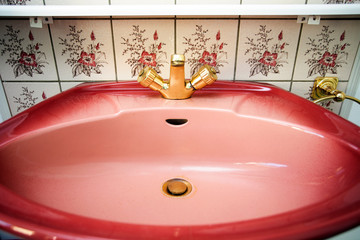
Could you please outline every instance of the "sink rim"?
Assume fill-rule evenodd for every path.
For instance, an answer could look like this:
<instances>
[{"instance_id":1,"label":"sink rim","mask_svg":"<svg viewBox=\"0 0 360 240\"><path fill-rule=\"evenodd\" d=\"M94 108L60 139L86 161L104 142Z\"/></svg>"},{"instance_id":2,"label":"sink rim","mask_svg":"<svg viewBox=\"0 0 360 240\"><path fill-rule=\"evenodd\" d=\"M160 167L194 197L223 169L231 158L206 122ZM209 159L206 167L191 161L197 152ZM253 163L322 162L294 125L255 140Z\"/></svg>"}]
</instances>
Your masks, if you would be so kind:
<instances>
[{"instance_id":1,"label":"sink rim","mask_svg":"<svg viewBox=\"0 0 360 240\"><path fill-rule=\"evenodd\" d=\"M8 232L21 237L29 237L29 232L31 232L30 237L36 239L55 236L59 239L73 239L75 235L80 239L113 238L124 239L154 239L178 237L185 237L189 235L197 239L236 239L241 238L262 239L265 233L268 239L285 239L294 236L308 239L313 237L322 238L328 237L359 225L360 211L360 201L359 199L353 204L341 206L337 204L346 196L347 191L343 192L332 199L295 210L262 218L236 222L228 223L205 225L183 226L163 226L136 224L131 224L107 221L89 218L68 213L58 210L43 206L37 203L22 198L4 187L0 185L0 196L2 200L0 203L0 228ZM333 207L335 210L329 212L329 207ZM289 219L298 219L293 221L289 224ZM328 225L333 226L329 231Z\"/></svg>"},{"instance_id":2,"label":"sink rim","mask_svg":"<svg viewBox=\"0 0 360 240\"><path fill-rule=\"evenodd\" d=\"M189 234L200 239L220 239L222 235L225 239L249 236L256 239L266 232L270 239L277 239L294 235L306 237L325 237L355 226L360 222L353 219L360 219L360 198L353 204L334 205L347 195L348 191L342 192L335 198L296 210L272 216L244 221L221 224L189 226L160 226L118 223L88 218L75 215L46 207L31 201L22 198L0 185L0 220L0 228L20 236L27 237L26 231L22 233L14 230L12 226L20 226L24 228L36 229L32 237L38 238L56 235L64 239L71 239L76 235L82 238L105 237L124 237L130 239L136 239L150 237L156 239L166 236L170 238L177 234L181 237ZM130 82L117 83L83 84L71 90L51 98L13 117L0 125L0 146L8 144L13 140L35 131L42 129L42 127L29 128L11 136L11 134L1 138L2 133L14 130L25 121L32 121L38 112L46 111L46 106L53 103L66 94L103 92L111 94L144 94L151 97L160 98L157 94L148 89L143 88L131 80ZM231 93L248 92L252 93L266 89L280 93L311 108L311 111L317 111L324 118L331 119L332 123L339 124L346 130L343 135L351 138L351 134L346 132L352 129L356 129L359 135L360 131L358 127L323 108L315 105L306 100L267 84L218 82L202 90L203 93ZM114 228L121 231L120 235L107 235L106 232L112 232ZM299 218L290 225L288 225L288 218ZM331 213L327 212L329 205L335 208ZM331 230L327 229L329 225L333 226ZM74 124L70 120L68 124ZM93 234L89 234L90 228ZM232 229L238 229L235 233ZM47 127L52 125L51 121ZM33 220L37 218L38 222ZM119 234L118 230L115 234ZM135 234L142 234L141 236Z\"/></svg>"}]
</instances>

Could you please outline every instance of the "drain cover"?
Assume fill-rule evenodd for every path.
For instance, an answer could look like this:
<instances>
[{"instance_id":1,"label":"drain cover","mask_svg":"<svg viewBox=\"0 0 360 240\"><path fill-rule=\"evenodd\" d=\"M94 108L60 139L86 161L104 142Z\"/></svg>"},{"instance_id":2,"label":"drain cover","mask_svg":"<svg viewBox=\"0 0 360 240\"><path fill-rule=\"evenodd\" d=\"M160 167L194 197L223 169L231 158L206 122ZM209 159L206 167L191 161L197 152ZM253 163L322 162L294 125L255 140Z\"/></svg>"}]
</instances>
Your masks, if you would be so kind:
<instances>
[{"instance_id":1,"label":"drain cover","mask_svg":"<svg viewBox=\"0 0 360 240\"><path fill-rule=\"evenodd\" d=\"M179 178L175 178L169 180L164 183L162 189L164 193L168 196L175 197L180 197L188 195L191 192L192 188L191 184L187 181L183 179Z\"/></svg>"}]
</instances>

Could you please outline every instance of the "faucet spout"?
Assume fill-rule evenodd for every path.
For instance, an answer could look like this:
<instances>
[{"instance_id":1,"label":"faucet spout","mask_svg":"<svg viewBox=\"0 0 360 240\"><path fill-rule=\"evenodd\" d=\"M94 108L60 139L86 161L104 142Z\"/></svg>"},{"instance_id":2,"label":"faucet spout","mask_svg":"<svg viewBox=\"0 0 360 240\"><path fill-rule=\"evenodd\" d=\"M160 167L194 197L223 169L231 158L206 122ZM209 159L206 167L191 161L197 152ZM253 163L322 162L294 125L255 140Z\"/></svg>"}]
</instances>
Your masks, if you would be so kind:
<instances>
[{"instance_id":1,"label":"faucet spout","mask_svg":"<svg viewBox=\"0 0 360 240\"><path fill-rule=\"evenodd\" d=\"M185 59L184 55L174 54L171 57L170 76L168 81L164 80L157 74L155 70L149 67L144 68L139 74L138 81L142 86L147 87L160 92L163 97L167 99L186 99L191 97L194 91L213 83L217 78L215 69L207 65L202 66L198 72L189 80L185 80L185 73L184 69Z\"/></svg>"}]
</instances>

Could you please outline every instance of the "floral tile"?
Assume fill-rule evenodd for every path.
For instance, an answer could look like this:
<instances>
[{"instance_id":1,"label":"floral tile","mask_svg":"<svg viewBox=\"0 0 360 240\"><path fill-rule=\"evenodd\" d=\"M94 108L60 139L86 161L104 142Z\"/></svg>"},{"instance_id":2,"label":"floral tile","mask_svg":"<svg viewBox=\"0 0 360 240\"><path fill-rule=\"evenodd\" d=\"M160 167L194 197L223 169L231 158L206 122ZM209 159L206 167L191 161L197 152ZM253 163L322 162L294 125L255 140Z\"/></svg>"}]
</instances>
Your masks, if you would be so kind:
<instances>
[{"instance_id":1,"label":"floral tile","mask_svg":"<svg viewBox=\"0 0 360 240\"><path fill-rule=\"evenodd\" d=\"M355 4L353 3L359 4L360 2L360 0L308 0L307 4Z\"/></svg>"},{"instance_id":2,"label":"floral tile","mask_svg":"<svg viewBox=\"0 0 360 240\"><path fill-rule=\"evenodd\" d=\"M43 0L0 0L0 5L43 5Z\"/></svg>"},{"instance_id":3,"label":"floral tile","mask_svg":"<svg viewBox=\"0 0 360 240\"><path fill-rule=\"evenodd\" d=\"M0 72L3 80L9 81L14 80L32 81L37 80L57 80L57 77L55 65L48 28L30 28L29 20L0 20L0 32L2 32L0 39Z\"/></svg>"},{"instance_id":4,"label":"floral tile","mask_svg":"<svg viewBox=\"0 0 360 240\"><path fill-rule=\"evenodd\" d=\"M174 51L174 20L168 20L165 19L161 20L113 20L113 24L114 40L116 56L118 80L125 80L136 79L141 69L147 66L151 67L166 80L169 76L170 66L170 58Z\"/></svg>"},{"instance_id":5,"label":"floral tile","mask_svg":"<svg viewBox=\"0 0 360 240\"><path fill-rule=\"evenodd\" d=\"M46 5L109 5L109 0L45 0Z\"/></svg>"},{"instance_id":6,"label":"floral tile","mask_svg":"<svg viewBox=\"0 0 360 240\"><path fill-rule=\"evenodd\" d=\"M105 80L115 80L115 71L110 20L54 20L54 24L51 25L51 31L59 72L60 80L82 80L86 81Z\"/></svg>"},{"instance_id":7,"label":"floral tile","mask_svg":"<svg viewBox=\"0 0 360 240\"><path fill-rule=\"evenodd\" d=\"M310 101L311 101L315 100L311 98L312 89L313 89L314 82L293 82L291 90L291 92ZM336 102L333 100L328 100L320 103L318 104L329 110L339 115L341 107L342 103ZM347 86L347 82L339 82L338 86L338 90L343 91L345 91Z\"/></svg>"},{"instance_id":8,"label":"floral tile","mask_svg":"<svg viewBox=\"0 0 360 240\"><path fill-rule=\"evenodd\" d=\"M20 83L18 82L14 83L10 82L5 82L4 87L8 100L10 108L12 115L14 115L21 112L50 97L60 93L59 82L49 83L33 83L25 82Z\"/></svg>"},{"instance_id":9,"label":"floral tile","mask_svg":"<svg viewBox=\"0 0 360 240\"><path fill-rule=\"evenodd\" d=\"M217 19L199 20L177 20L177 53L184 54L186 59L185 70L185 74L186 78L189 78L198 71L202 65L207 64L214 67L220 80L233 80L234 74L235 57L238 20L221 20Z\"/></svg>"},{"instance_id":10,"label":"floral tile","mask_svg":"<svg viewBox=\"0 0 360 240\"><path fill-rule=\"evenodd\" d=\"M242 0L242 4L305 4L305 0Z\"/></svg>"},{"instance_id":11,"label":"floral tile","mask_svg":"<svg viewBox=\"0 0 360 240\"><path fill-rule=\"evenodd\" d=\"M298 41L300 28L300 24L297 24L295 20L240 20L240 32L236 73L236 80L290 80L292 77L294 63Z\"/></svg>"},{"instance_id":12,"label":"floral tile","mask_svg":"<svg viewBox=\"0 0 360 240\"><path fill-rule=\"evenodd\" d=\"M294 80L301 80L314 79L319 76L337 76L341 80L348 80L357 51L360 38L359 31L360 25L360 21L356 20L330 20L328 21L321 21L320 25L304 25L300 42L294 75Z\"/></svg>"}]
</instances>

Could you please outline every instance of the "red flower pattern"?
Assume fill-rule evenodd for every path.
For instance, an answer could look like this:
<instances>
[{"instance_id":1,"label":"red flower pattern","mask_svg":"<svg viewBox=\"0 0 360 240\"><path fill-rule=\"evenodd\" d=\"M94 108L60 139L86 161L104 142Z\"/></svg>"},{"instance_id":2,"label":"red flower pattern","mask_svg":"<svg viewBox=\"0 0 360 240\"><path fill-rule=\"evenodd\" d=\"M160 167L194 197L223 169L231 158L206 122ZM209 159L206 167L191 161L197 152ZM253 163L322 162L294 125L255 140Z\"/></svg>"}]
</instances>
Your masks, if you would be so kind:
<instances>
[{"instance_id":1,"label":"red flower pattern","mask_svg":"<svg viewBox=\"0 0 360 240\"><path fill-rule=\"evenodd\" d=\"M80 60L79 58L78 63L80 63L84 65L89 66L95 67L96 65L95 58L95 54L93 53L89 53L89 54L83 51L82 51L80 56Z\"/></svg>"},{"instance_id":2,"label":"red flower pattern","mask_svg":"<svg viewBox=\"0 0 360 240\"><path fill-rule=\"evenodd\" d=\"M332 54L328 52L325 52L322 57L318 62L323 65L330 67L334 67L336 63L337 62L335 62L337 58L337 54Z\"/></svg>"},{"instance_id":3,"label":"red flower pattern","mask_svg":"<svg viewBox=\"0 0 360 240\"><path fill-rule=\"evenodd\" d=\"M211 55L208 51L204 51L202 55L202 58L199 59L199 62L203 64L207 64L211 66L215 67L217 63L216 62L217 58L217 54L215 53L211 53Z\"/></svg>"},{"instance_id":4,"label":"red flower pattern","mask_svg":"<svg viewBox=\"0 0 360 240\"><path fill-rule=\"evenodd\" d=\"M278 40L281 41L283 38L283 31L281 31L278 36Z\"/></svg>"},{"instance_id":5,"label":"red flower pattern","mask_svg":"<svg viewBox=\"0 0 360 240\"><path fill-rule=\"evenodd\" d=\"M340 37L340 41L341 41L345 40L345 30Z\"/></svg>"},{"instance_id":6,"label":"red flower pattern","mask_svg":"<svg viewBox=\"0 0 360 240\"><path fill-rule=\"evenodd\" d=\"M33 41L34 39L32 32L30 30L28 37L29 35L29 40Z\"/></svg>"},{"instance_id":7,"label":"red flower pattern","mask_svg":"<svg viewBox=\"0 0 360 240\"><path fill-rule=\"evenodd\" d=\"M219 30L216 35L216 40L220 40L220 30Z\"/></svg>"},{"instance_id":8,"label":"red flower pattern","mask_svg":"<svg viewBox=\"0 0 360 240\"><path fill-rule=\"evenodd\" d=\"M259 61L259 62L265 64L265 65L274 66L272 67L276 66L277 63L276 60L278 56L278 54L276 53L270 53L269 51L265 51L262 58Z\"/></svg>"},{"instance_id":9,"label":"red flower pattern","mask_svg":"<svg viewBox=\"0 0 360 240\"><path fill-rule=\"evenodd\" d=\"M93 30L90 35L90 37L92 41L96 40Z\"/></svg>"},{"instance_id":10,"label":"red flower pattern","mask_svg":"<svg viewBox=\"0 0 360 240\"><path fill-rule=\"evenodd\" d=\"M147 66L157 67L156 66L156 54L154 53L148 53L147 51L143 51L141 55L141 59L140 57L139 62Z\"/></svg>"},{"instance_id":11,"label":"red flower pattern","mask_svg":"<svg viewBox=\"0 0 360 240\"><path fill-rule=\"evenodd\" d=\"M159 39L158 38L157 30L155 30L153 37L153 38L155 41Z\"/></svg>"},{"instance_id":12,"label":"red flower pattern","mask_svg":"<svg viewBox=\"0 0 360 240\"><path fill-rule=\"evenodd\" d=\"M35 61L36 59L35 54L27 54L26 52L22 51L20 55L19 63L27 66L37 67L37 62Z\"/></svg>"}]
</instances>

